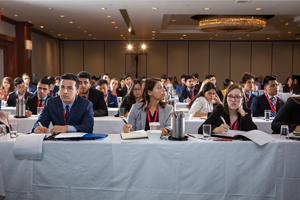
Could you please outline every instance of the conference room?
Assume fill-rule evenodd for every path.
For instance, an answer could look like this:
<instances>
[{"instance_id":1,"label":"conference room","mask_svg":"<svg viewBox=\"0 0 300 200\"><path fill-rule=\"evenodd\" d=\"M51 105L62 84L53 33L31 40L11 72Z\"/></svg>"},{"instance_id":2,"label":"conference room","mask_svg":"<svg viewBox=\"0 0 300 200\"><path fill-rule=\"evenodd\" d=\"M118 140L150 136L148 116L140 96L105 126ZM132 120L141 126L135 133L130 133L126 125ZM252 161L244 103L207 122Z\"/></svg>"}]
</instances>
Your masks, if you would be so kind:
<instances>
[{"instance_id":1,"label":"conference room","mask_svg":"<svg viewBox=\"0 0 300 200\"><path fill-rule=\"evenodd\" d=\"M101 0L91 1L81 0L57 1L49 0L41 1L24 0L20 1L0 1L0 60L1 98L0 127L4 135L0 137L0 199L177 199L243 199L281 199L285 200L300 199L300 173L298 167L300 159L296 154L300 149L297 133L300 126L298 108L300 73L300 1L284 0L280 1L256 0L142 1L105 1ZM269 98L268 88L270 83L264 84L264 78L273 77L268 81L276 81L278 88L274 98L284 104L279 110L272 111L273 105L261 116L256 116L253 107L245 108L243 103L236 114L236 122L245 122L245 116L256 126L256 130L243 130L240 125L236 130L228 113L217 120L237 134L246 134L238 138L225 138L220 134L214 136L215 126L210 124L209 139L205 139L202 132L220 108L232 102L247 102L247 84L242 77L246 73L254 76L250 94L255 93L258 103L261 96ZM215 87L206 91L219 94L224 90L221 102L214 101L213 109L198 116L189 114L189 100L180 102L180 92L176 93L177 85L189 91L183 75L194 77L191 91L202 85L205 99L205 84L213 83ZM79 115L86 109L83 115L93 132L80 132L81 128L65 114L68 96L66 91L74 87L74 103L70 107L73 116ZM66 125L68 129L57 136L74 135L75 140L69 138L55 139L51 135L58 125ZM95 115L95 108L90 97L101 97L101 105L105 104L103 114ZM151 122L160 122L159 136L165 135L154 142L151 138ZM34 111L28 112L27 100L35 98ZM122 116L122 105L125 100L132 108ZM146 135L138 139L123 139L136 133ZM233 87L242 87L242 93L232 95ZM47 129L44 134L34 134L39 126ZM102 138L76 139L88 134ZM15 104L9 104L10 93L15 94ZM83 94L83 85L89 85L88 93ZM287 133L280 135L281 129L288 125ZM24 85L25 101L19 92ZM127 126L131 128L130 134L122 133ZM56 115L49 118L52 123L44 122L52 113ZM87 72L90 77L80 76L80 72ZM110 101L117 101L114 107L110 107ZM226 86L226 78L234 84ZM42 97L46 100L42 103L36 99ZM91 118L86 117L88 113L94 113ZM57 124L58 119L65 124ZM281 109L290 111L284 114ZM21 76L20 82L14 81ZM192 93L191 100L197 95ZM159 97L157 91L162 91ZM156 103L153 107L153 98Z\"/></svg>"}]
</instances>

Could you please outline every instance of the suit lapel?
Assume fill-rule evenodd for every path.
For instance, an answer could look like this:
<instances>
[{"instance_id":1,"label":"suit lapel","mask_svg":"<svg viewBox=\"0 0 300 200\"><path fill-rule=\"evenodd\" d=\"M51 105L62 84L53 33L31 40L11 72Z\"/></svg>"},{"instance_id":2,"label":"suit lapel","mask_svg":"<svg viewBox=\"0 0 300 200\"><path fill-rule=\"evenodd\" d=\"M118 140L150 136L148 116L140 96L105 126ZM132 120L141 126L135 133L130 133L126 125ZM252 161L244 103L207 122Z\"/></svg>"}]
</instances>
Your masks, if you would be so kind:
<instances>
[{"instance_id":1,"label":"suit lapel","mask_svg":"<svg viewBox=\"0 0 300 200\"><path fill-rule=\"evenodd\" d=\"M57 116L62 125L65 125L64 119L64 115L63 111L64 113L63 107L62 100L59 98L58 97L54 108L59 108L57 109L58 115L59 116ZM48 109L52 109L51 107Z\"/></svg>"},{"instance_id":2,"label":"suit lapel","mask_svg":"<svg viewBox=\"0 0 300 200\"><path fill-rule=\"evenodd\" d=\"M71 108L71 109L68 119L67 124L69 124L69 122L70 122L72 118L75 114L79 108L80 106L80 101L82 100L81 96L80 99L77 95L76 98Z\"/></svg>"},{"instance_id":3,"label":"suit lapel","mask_svg":"<svg viewBox=\"0 0 300 200\"><path fill-rule=\"evenodd\" d=\"M158 116L159 114L159 119L160 127L164 127L164 123L163 119L165 119L165 118L164 114L165 116L164 109L159 105L158 104L159 109Z\"/></svg>"},{"instance_id":4,"label":"suit lapel","mask_svg":"<svg viewBox=\"0 0 300 200\"><path fill-rule=\"evenodd\" d=\"M141 129L145 129L147 116L147 111L145 109L145 104L141 110L140 115L141 113Z\"/></svg>"}]
</instances>

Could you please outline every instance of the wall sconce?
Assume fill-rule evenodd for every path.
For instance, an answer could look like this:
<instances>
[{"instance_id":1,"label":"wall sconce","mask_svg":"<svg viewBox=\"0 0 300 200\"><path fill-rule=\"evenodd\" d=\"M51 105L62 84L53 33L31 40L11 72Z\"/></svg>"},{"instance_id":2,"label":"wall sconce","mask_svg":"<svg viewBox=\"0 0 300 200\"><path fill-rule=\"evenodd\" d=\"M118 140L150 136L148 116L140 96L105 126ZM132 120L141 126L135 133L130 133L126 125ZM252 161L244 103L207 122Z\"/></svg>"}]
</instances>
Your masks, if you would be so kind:
<instances>
[{"instance_id":1,"label":"wall sconce","mask_svg":"<svg viewBox=\"0 0 300 200\"><path fill-rule=\"evenodd\" d=\"M30 40L26 40L25 45L25 49L28 50L32 50L32 41Z\"/></svg>"}]
</instances>

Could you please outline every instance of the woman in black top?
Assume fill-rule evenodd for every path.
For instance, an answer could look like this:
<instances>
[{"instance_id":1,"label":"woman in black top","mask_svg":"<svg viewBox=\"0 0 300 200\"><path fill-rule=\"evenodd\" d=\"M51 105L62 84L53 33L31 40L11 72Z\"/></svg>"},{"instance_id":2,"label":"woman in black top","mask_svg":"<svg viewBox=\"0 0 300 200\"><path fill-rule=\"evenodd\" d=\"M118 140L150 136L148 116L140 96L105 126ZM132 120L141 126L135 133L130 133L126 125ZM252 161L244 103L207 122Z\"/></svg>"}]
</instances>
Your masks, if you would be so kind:
<instances>
[{"instance_id":1,"label":"woman in black top","mask_svg":"<svg viewBox=\"0 0 300 200\"><path fill-rule=\"evenodd\" d=\"M289 131L291 132L295 131L300 132L300 97L290 97L286 102L280 109L272 123L272 127L273 133L279 134L280 133L281 125L288 125L289 127Z\"/></svg>"},{"instance_id":2,"label":"woman in black top","mask_svg":"<svg viewBox=\"0 0 300 200\"><path fill-rule=\"evenodd\" d=\"M114 78L112 78L110 82L110 90L111 94L112 94L118 97L124 97L125 95L119 88L119 86L118 79Z\"/></svg>"},{"instance_id":3,"label":"woman in black top","mask_svg":"<svg viewBox=\"0 0 300 200\"><path fill-rule=\"evenodd\" d=\"M286 93L293 92L294 86L293 80L292 77L288 77L286 80L286 83L283 88L283 92Z\"/></svg>"},{"instance_id":4,"label":"woman in black top","mask_svg":"<svg viewBox=\"0 0 300 200\"><path fill-rule=\"evenodd\" d=\"M245 95L243 89L243 87L239 84L232 84L227 90L224 97L223 104L218 106L214 108L213 113L209 117L203 124L211 124L212 128L212 132L219 133L227 133L228 129L235 130L250 131L258 128L253 122L251 116L251 110L247 108L246 103ZM198 130L198 134L202 134L202 124ZM224 119L226 123L222 122L222 118Z\"/></svg>"},{"instance_id":5,"label":"woman in black top","mask_svg":"<svg viewBox=\"0 0 300 200\"><path fill-rule=\"evenodd\" d=\"M124 113L126 118L133 104L140 102L142 99L143 90L142 87L142 81L140 79L136 79L132 81L134 82L133 83L129 89L129 94L124 97L120 107L125 109Z\"/></svg>"}]
</instances>

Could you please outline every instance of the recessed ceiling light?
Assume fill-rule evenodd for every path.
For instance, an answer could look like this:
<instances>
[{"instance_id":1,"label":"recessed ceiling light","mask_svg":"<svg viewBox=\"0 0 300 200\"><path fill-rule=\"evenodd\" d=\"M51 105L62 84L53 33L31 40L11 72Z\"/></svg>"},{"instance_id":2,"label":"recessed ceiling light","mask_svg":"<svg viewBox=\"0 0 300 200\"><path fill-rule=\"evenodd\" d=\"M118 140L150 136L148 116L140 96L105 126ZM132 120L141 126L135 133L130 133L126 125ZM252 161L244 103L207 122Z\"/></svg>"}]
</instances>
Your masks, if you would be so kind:
<instances>
[{"instance_id":1,"label":"recessed ceiling light","mask_svg":"<svg viewBox=\"0 0 300 200\"><path fill-rule=\"evenodd\" d=\"M257 11L258 9L258 11L263 9L261 8L256 8Z\"/></svg>"},{"instance_id":2,"label":"recessed ceiling light","mask_svg":"<svg viewBox=\"0 0 300 200\"><path fill-rule=\"evenodd\" d=\"M120 36L123 37L122 33Z\"/></svg>"},{"instance_id":3,"label":"recessed ceiling light","mask_svg":"<svg viewBox=\"0 0 300 200\"><path fill-rule=\"evenodd\" d=\"M184 38L179 38L182 40Z\"/></svg>"},{"instance_id":4,"label":"recessed ceiling light","mask_svg":"<svg viewBox=\"0 0 300 200\"><path fill-rule=\"evenodd\" d=\"M186 35L187 34L183 34L184 38Z\"/></svg>"},{"instance_id":5,"label":"recessed ceiling light","mask_svg":"<svg viewBox=\"0 0 300 200\"><path fill-rule=\"evenodd\" d=\"M32 23L32 21L27 21L30 23Z\"/></svg>"},{"instance_id":6,"label":"recessed ceiling light","mask_svg":"<svg viewBox=\"0 0 300 200\"><path fill-rule=\"evenodd\" d=\"M61 34L58 34L58 36L61 36Z\"/></svg>"},{"instance_id":7,"label":"recessed ceiling light","mask_svg":"<svg viewBox=\"0 0 300 200\"><path fill-rule=\"evenodd\" d=\"M140 47L142 47L142 49L146 49L146 45L144 44Z\"/></svg>"},{"instance_id":8,"label":"recessed ceiling light","mask_svg":"<svg viewBox=\"0 0 300 200\"><path fill-rule=\"evenodd\" d=\"M291 32L287 32L290 34L291 34Z\"/></svg>"},{"instance_id":9,"label":"recessed ceiling light","mask_svg":"<svg viewBox=\"0 0 300 200\"><path fill-rule=\"evenodd\" d=\"M71 24L73 24L73 21L68 22Z\"/></svg>"},{"instance_id":10,"label":"recessed ceiling light","mask_svg":"<svg viewBox=\"0 0 300 200\"><path fill-rule=\"evenodd\" d=\"M152 31L152 33L155 33L155 31Z\"/></svg>"},{"instance_id":11,"label":"recessed ceiling light","mask_svg":"<svg viewBox=\"0 0 300 200\"><path fill-rule=\"evenodd\" d=\"M210 8L205 8L205 10L210 10Z\"/></svg>"},{"instance_id":12,"label":"recessed ceiling light","mask_svg":"<svg viewBox=\"0 0 300 200\"><path fill-rule=\"evenodd\" d=\"M171 21L175 22L177 20L174 19Z\"/></svg>"},{"instance_id":13,"label":"recessed ceiling light","mask_svg":"<svg viewBox=\"0 0 300 200\"><path fill-rule=\"evenodd\" d=\"M242 39L240 36L239 39Z\"/></svg>"},{"instance_id":14,"label":"recessed ceiling light","mask_svg":"<svg viewBox=\"0 0 300 200\"><path fill-rule=\"evenodd\" d=\"M96 37L92 38L95 39L96 39Z\"/></svg>"},{"instance_id":15,"label":"recessed ceiling light","mask_svg":"<svg viewBox=\"0 0 300 200\"><path fill-rule=\"evenodd\" d=\"M78 26L79 29L82 27Z\"/></svg>"},{"instance_id":16,"label":"recessed ceiling light","mask_svg":"<svg viewBox=\"0 0 300 200\"><path fill-rule=\"evenodd\" d=\"M64 39L69 39L67 37Z\"/></svg>"},{"instance_id":17,"label":"recessed ceiling light","mask_svg":"<svg viewBox=\"0 0 300 200\"><path fill-rule=\"evenodd\" d=\"M66 17L64 15L60 15L61 18Z\"/></svg>"},{"instance_id":18,"label":"recessed ceiling light","mask_svg":"<svg viewBox=\"0 0 300 200\"><path fill-rule=\"evenodd\" d=\"M251 36L249 34L245 36Z\"/></svg>"},{"instance_id":19,"label":"recessed ceiling light","mask_svg":"<svg viewBox=\"0 0 300 200\"><path fill-rule=\"evenodd\" d=\"M116 25L115 28L118 28Z\"/></svg>"},{"instance_id":20,"label":"recessed ceiling light","mask_svg":"<svg viewBox=\"0 0 300 200\"><path fill-rule=\"evenodd\" d=\"M54 8L51 7L46 7L50 10Z\"/></svg>"},{"instance_id":21,"label":"recessed ceiling light","mask_svg":"<svg viewBox=\"0 0 300 200\"><path fill-rule=\"evenodd\" d=\"M269 40L271 38L266 38Z\"/></svg>"},{"instance_id":22,"label":"recessed ceiling light","mask_svg":"<svg viewBox=\"0 0 300 200\"><path fill-rule=\"evenodd\" d=\"M16 15L15 13L14 17L18 17L17 13Z\"/></svg>"},{"instance_id":23,"label":"recessed ceiling light","mask_svg":"<svg viewBox=\"0 0 300 200\"><path fill-rule=\"evenodd\" d=\"M113 24L117 22L113 21L111 23Z\"/></svg>"},{"instance_id":24,"label":"recessed ceiling light","mask_svg":"<svg viewBox=\"0 0 300 200\"><path fill-rule=\"evenodd\" d=\"M107 8L102 7L99 9L104 10Z\"/></svg>"},{"instance_id":25,"label":"recessed ceiling light","mask_svg":"<svg viewBox=\"0 0 300 200\"><path fill-rule=\"evenodd\" d=\"M156 7L152 7L152 9L157 10L155 9L159 9Z\"/></svg>"},{"instance_id":26,"label":"recessed ceiling light","mask_svg":"<svg viewBox=\"0 0 300 200\"><path fill-rule=\"evenodd\" d=\"M286 26L290 24L288 23L285 24Z\"/></svg>"},{"instance_id":27,"label":"recessed ceiling light","mask_svg":"<svg viewBox=\"0 0 300 200\"><path fill-rule=\"evenodd\" d=\"M155 39L155 37L152 37L152 39Z\"/></svg>"},{"instance_id":28,"label":"recessed ceiling light","mask_svg":"<svg viewBox=\"0 0 300 200\"><path fill-rule=\"evenodd\" d=\"M152 36L155 36L155 34L152 34Z\"/></svg>"},{"instance_id":29,"label":"recessed ceiling light","mask_svg":"<svg viewBox=\"0 0 300 200\"><path fill-rule=\"evenodd\" d=\"M87 33L87 31L84 31L84 33Z\"/></svg>"},{"instance_id":30,"label":"recessed ceiling light","mask_svg":"<svg viewBox=\"0 0 300 200\"><path fill-rule=\"evenodd\" d=\"M44 27L45 26L41 26L39 27L43 29Z\"/></svg>"},{"instance_id":31,"label":"recessed ceiling light","mask_svg":"<svg viewBox=\"0 0 300 200\"><path fill-rule=\"evenodd\" d=\"M218 34L215 34L215 36L218 36Z\"/></svg>"},{"instance_id":32,"label":"recessed ceiling light","mask_svg":"<svg viewBox=\"0 0 300 200\"><path fill-rule=\"evenodd\" d=\"M88 36L93 36L90 34L88 34Z\"/></svg>"},{"instance_id":33,"label":"recessed ceiling light","mask_svg":"<svg viewBox=\"0 0 300 200\"><path fill-rule=\"evenodd\" d=\"M112 16L107 16L107 18L110 18Z\"/></svg>"}]
</instances>

